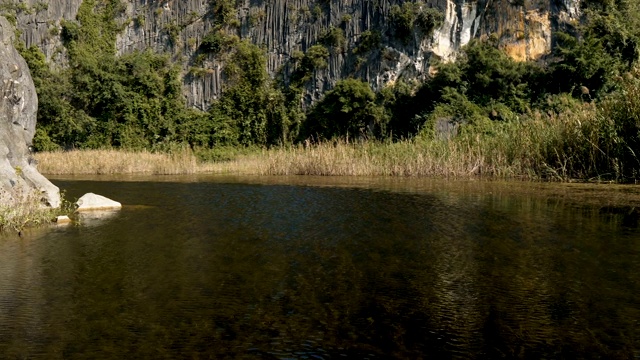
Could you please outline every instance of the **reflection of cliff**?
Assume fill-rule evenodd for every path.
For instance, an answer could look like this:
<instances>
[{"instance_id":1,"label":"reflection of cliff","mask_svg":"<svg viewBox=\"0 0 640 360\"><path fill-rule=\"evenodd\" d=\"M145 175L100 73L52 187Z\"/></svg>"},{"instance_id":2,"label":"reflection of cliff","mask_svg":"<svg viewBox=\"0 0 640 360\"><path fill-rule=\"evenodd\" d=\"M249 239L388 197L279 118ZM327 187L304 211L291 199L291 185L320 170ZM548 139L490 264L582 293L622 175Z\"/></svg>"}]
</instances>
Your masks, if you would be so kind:
<instances>
[{"instance_id":1,"label":"reflection of cliff","mask_svg":"<svg viewBox=\"0 0 640 360\"><path fill-rule=\"evenodd\" d=\"M376 88L402 77L413 78L427 76L431 55L450 59L457 50L471 39L494 35L511 56L519 60L536 59L548 53L552 44L552 32L576 20L579 0L544 1L538 0L425 0L421 7L434 7L446 15L443 24L430 35L422 33L417 27L408 37L400 39L395 30L396 25L390 15L392 7L404 2L387 0L376 1L364 0L331 1L301 0L277 0L267 1L245 0L224 19L220 8L226 1L174 0L125 0L121 18L122 30L117 43L117 52L122 53L149 48L170 54L183 65L184 73L184 91L191 106L204 109L220 95L224 80L223 72L224 56L203 53L200 48L203 39L222 21L226 32L264 46L268 54L268 69L272 77L281 72L286 80L293 69L291 58L295 51L305 51L312 45L326 42L325 34L332 28L340 29L344 37L344 44L333 47L327 68L316 73L307 90L314 99L340 79L355 76L366 79ZM31 10L18 13L19 28L27 45L37 44L53 61L62 62L64 51L60 41L60 22L74 19L82 0L50 0L47 8L39 7L40 0L26 0L24 7ZM377 31L381 36L380 46L355 53L354 49L360 44L361 36L365 31Z\"/></svg>"}]
</instances>

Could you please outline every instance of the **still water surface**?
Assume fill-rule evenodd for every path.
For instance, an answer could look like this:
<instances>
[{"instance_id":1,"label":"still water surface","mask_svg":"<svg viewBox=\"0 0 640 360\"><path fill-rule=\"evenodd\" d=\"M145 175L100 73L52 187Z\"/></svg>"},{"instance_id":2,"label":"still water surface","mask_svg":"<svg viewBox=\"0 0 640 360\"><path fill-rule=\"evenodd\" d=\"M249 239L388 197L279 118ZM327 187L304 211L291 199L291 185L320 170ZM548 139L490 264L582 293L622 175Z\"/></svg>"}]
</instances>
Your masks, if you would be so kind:
<instances>
[{"instance_id":1,"label":"still water surface","mask_svg":"<svg viewBox=\"0 0 640 360\"><path fill-rule=\"evenodd\" d=\"M452 182L428 180L341 179L167 178L100 181L64 179L53 180L72 198L94 191L124 203L122 210L105 219L83 219L79 225L30 231L22 237L0 236L0 353L2 358L59 359L145 359L250 358L282 359L559 358L640 358L640 232L638 228L640 189L633 187L601 191L607 187L506 183Z\"/></svg>"}]
</instances>

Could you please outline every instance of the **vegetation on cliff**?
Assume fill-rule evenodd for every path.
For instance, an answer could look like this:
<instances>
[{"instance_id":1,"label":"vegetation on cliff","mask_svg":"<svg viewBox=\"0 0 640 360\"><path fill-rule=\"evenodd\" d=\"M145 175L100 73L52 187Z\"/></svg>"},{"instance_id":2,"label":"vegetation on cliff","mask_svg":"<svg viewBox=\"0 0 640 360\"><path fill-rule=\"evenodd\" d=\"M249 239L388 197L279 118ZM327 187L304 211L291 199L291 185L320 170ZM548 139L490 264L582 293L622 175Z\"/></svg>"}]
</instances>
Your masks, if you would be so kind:
<instances>
[{"instance_id":1,"label":"vegetation on cliff","mask_svg":"<svg viewBox=\"0 0 640 360\"><path fill-rule=\"evenodd\" d=\"M635 96L640 90L636 68L639 53L640 7L633 1L593 0L583 1L583 21L576 28L554 35L558 45L544 63L518 63L499 50L494 39L470 42L454 63L433 63L436 72L427 82L399 81L375 94L366 82L356 79L343 79L309 110L302 107L303 87L315 70L324 67L330 52L341 48L344 35L338 28L329 29L306 53L292 55L293 75L286 79L270 79L265 70L266 56L262 48L228 34L228 2L218 4L216 14L227 14L201 45L201 51L224 53L226 86L222 97L205 113L186 108L180 94L179 71L165 55L142 51L119 57L114 52L115 34L120 30L113 20L122 8L119 0L84 0L76 22L65 22L62 34L69 57L69 67L52 71L37 48L22 49L34 75L40 100L39 125L34 145L40 150L116 147L127 149L159 151L187 146L200 155L222 146L281 147L269 154L297 149L313 149L315 145L339 139L350 149L355 139L377 142L375 152L394 154L400 148L413 145L416 158L436 157L444 169L458 157L465 164L460 171L432 171L441 174L481 173L544 178L594 178L622 180L636 179L640 170L640 111ZM397 25L394 34L402 39L413 27L429 33L442 19L436 11L405 3L392 9L391 22ZM363 53L379 46L379 33L368 32L354 52ZM388 171L374 173L411 174L425 171Z\"/></svg>"}]
</instances>

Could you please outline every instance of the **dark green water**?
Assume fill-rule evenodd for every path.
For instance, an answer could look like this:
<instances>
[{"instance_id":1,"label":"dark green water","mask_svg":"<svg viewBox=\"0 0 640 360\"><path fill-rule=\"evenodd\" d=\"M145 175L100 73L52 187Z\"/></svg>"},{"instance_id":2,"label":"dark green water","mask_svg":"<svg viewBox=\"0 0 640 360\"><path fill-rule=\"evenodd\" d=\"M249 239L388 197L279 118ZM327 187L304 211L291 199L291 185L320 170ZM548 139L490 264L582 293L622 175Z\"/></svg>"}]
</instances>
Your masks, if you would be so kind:
<instances>
[{"instance_id":1,"label":"dark green water","mask_svg":"<svg viewBox=\"0 0 640 360\"><path fill-rule=\"evenodd\" d=\"M181 359L235 358L298 359L541 358L640 358L640 233L635 205L640 193L634 186L609 193L597 187L545 187L541 185L462 183L439 181L314 179L311 185L288 179L258 183L254 179L160 178L161 182L54 180L72 198L92 191L122 202L125 208L108 219L86 220L80 225L28 232L22 237L0 236L0 358L59 359Z\"/></svg>"}]
</instances>

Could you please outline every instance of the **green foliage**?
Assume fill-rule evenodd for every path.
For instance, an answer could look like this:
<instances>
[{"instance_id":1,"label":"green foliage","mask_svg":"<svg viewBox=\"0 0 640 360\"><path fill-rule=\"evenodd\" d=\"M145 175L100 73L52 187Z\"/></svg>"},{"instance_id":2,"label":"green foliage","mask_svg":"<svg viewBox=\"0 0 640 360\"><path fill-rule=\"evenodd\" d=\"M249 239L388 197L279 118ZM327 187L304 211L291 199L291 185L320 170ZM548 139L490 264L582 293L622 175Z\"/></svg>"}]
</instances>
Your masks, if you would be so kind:
<instances>
[{"instance_id":1,"label":"green foliage","mask_svg":"<svg viewBox=\"0 0 640 360\"><path fill-rule=\"evenodd\" d=\"M292 75L292 83L290 86L294 88L300 88L305 83L310 80L314 72L314 71L326 68L328 64L326 60L330 54L327 48L322 45L312 45L303 56L299 56L302 54L294 52L291 57L296 61L297 65L295 72Z\"/></svg>"},{"instance_id":2,"label":"green foliage","mask_svg":"<svg viewBox=\"0 0 640 360\"><path fill-rule=\"evenodd\" d=\"M393 5L390 9L389 13L395 35L400 39L406 43L414 33L415 28L420 29L425 36L429 36L436 27L441 25L444 20L444 15L438 10L434 8L428 7L424 4L420 2L412 2L408 1L398 5Z\"/></svg>"},{"instance_id":3,"label":"green foliage","mask_svg":"<svg viewBox=\"0 0 640 360\"><path fill-rule=\"evenodd\" d=\"M423 33L430 36L434 29L442 25L444 21L444 14L440 11L434 8L423 6L422 10L419 10L416 17L415 24L421 29Z\"/></svg>"},{"instance_id":4,"label":"green foliage","mask_svg":"<svg viewBox=\"0 0 640 360\"><path fill-rule=\"evenodd\" d=\"M318 4L317 4L313 7L312 12L312 13L314 21L318 21L322 16L322 9L320 5Z\"/></svg>"},{"instance_id":5,"label":"green foliage","mask_svg":"<svg viewBox=\"0 0 640 360\"><path fill-rule=\"evenodd\" d=\"M392 85L384 88L378 93L378 102L382 105L385 110L388 123L385 135L393 139L407 138L416 133L425 121L416 115L415 106L415 85L407 83L403 81L399 81Z\"/></svg>"},{"instance_id":6,"label":"green foliage","mask_svg":"<svg viewBox=\"0 0 640 360\"><path fill-rule=\"evenodd\" d=\"M35 47L23 50L23 55L29 64L39 96L38 128L33 145L40 150L48 150L58 148L77 148L115 146L131 148L150 148L159 143L184 140L177 136L179 123L177 119L183 118L187 112L181 94L181 84L178 79L179 70L172 65L167 57L149 52L136 52L120 57L115 56L115 39L118 29L113 19L122 11L122 4L114 0L98 3L92 0L85 0L79 9L77 22L64 22L62 35L69 54L69 68L57 71L50 70L41 52Z\"/></svg>"},{"instance_id":7,"label":"green foliage","mask_svg":"<svg viewBox=\"0 0 640 360\"><path fill-rule=\"evenodd\" d=\"M363 55L367 53L375 50L380 47L381 39L381 34L377 31L367 30L362 33L359 41L358 45L354 48L353 53L359 55Z\"/></svg>"},{"instance_id":8,"label":"green foliage","mask_svg":"<svg viewBox=\"0 0 640 360\"><path fill-rule=\"evenodd\" d=\"M236 17L236 7L235 0L210 0L209 2L212 14L213 13L216 24L222 25L226 25L230 24L232 20Z\"/></svg>"},{"instance_id":9,"label":"green foliage","mask_svg":"<svg viewBox=\"0 0 640 360\"><path fill-rule=\"evenodd\" d=\"M163 27L163 31L167 33L169 36L172 45L175 46L177 43L180 33L183 29L183 27L174 22L170 22Z\"/></svg>"},{"instance_id":10,"label":"green foliage","mask_svg":"<svg viewBox=\"0 0 640 360\"><path fill-rule=\"evenodd\" d=\"M434 117L450 117L459 123L471 123L480 118L485 119L495 112L494 120L509 117L511 113L525 113L542 100L545 90L547 76L544 69L535 64L515 62L491 43L474 40L466 46L456 62L452 63L434 63L437 71L431 80L421 85L417 90L403 83L391 89L386 90L385 108L392 109L387 132L398 137L410 137L418 133L425 121Z\"/></svg>"},{"instance_id":11,"label":"green foliage","mask_svg":"<svg viewBox=\"0 0 640 360\"><path fill-rule=\"evenodd\" d=\"M620 79L619 89L603 101L599 110L600 120L608 126L599 131L598 137L603 143L599 147L602 151L599 155L599 169L610 169L616 175L616 179L638 179L640 175L640 74L637 69L627 74Z\"/></svg>"},{"instance_id":12,"label":"green foliage","mask_svg":"<svg viewBox=\"0 0 640 360\"><path fill-rule=\"evenodd\" d=\"M140 28L144 27L146 20L144 15L140 14L134 18L134 23L135 27Z\"/></svg>"},{"instance_id":13,"label":"green foliage","mask_svg":"<svg viewBox=\"0 0 640 360\"><path fill-rule=\"evenodd\" d=\"M226 31L219 27L217 27L206 35L203 39L200 45L200 50L209 53L216 55L228 52L239 42L239 38L237 36L228 34Z\"/></svg>"},{"instance_id":14,"label":"green foliage","mask_svg":"<svg viewBox=\"0 0 640 360\"><path fill-rule=\"evenodd\" d=\"M390 17L393 24L396 36L405 41L413 34L414 24L419 7L419 4L411 2L405 2L401 5L394 4L390 9Z\"/></svg>"},{"instance_id":15,"label":"green foliage","mask_svg":"<svg viewBox=\"0 0 640 360\"><path fill-rule=\"evenodd\" d=\"M247 41L242 41L234 48L234 52L224 70L227 80L226 87L220 100L213 105L210 114L214 127L214 133L222 136L210 139L212 144L271 145L287 143L296 135L299 117L295 106L288 104L283 93L274 87L266 71L266 57L264 51Z\"/></svg>"},{"instance_id":16,"label":"green foliage","mask_svg":"<svg viewBox=\"0 0 640 360\"><path fill-rule=\"evenodd\" d=\"M374 129L384 126L384 110L375 102L376 96L367 83L356 79L340 80L333 89L327 92L323 98L312 110L308 117L302 134L302 138L315 137L326 139L340 137L348 137L353 138L373 135Z\"/></svg>"},{"instance_id":17,"label":"green foliage","mask_svg":"<svg viewBox=\"0 0 640 360\"><path fill-rule=\"evenodd\" d=\"M302 67L306 70L315 70L322 69L326 68L327 64L326 59L330 56L327 48L321 45L312 45L307 51L302 61Z\"/></svg>"},{"instance_id":18,"label":"green foliage","mask_svg":"<svg viewBox=\"0 0 640 360\"><path fill-rule=\"evenodd\" d=\"M636 63L640 53L640 6L635 2L602 0L598 1L592 0L584 3L586 15L584 23L579 28L581 36L577 37L571 34L563 33L556 34L558 45L555 50L555 55L560 59L552 64L553 77L559 85L558 90L564 92L572 92L576 95L580 95L582 85L588 89L591 99L610 92L616 85L615 77L628 70Z\"/></svg>"},{"instance_id":19,"label":"green foliage","mask_svg":"<svg viewBox=\"0 0 640 360\"><path fill-rule=\"evenodd\" d=\"M327 31L321 38L326 47L331 48L339 52L343 52L345 48L346 44L346 40L344 32L341 28L330 27Z\"/></svg>"},{"instance_id":20,"label":"green foliage","mask_svg":"<svg viewBox=\"0 0 640 360\"><path fill-rule=\"evenodd\" d=\"M69 80L69 71L57 72L51 71L42 52L37 47L33 46L21 53L29 65L37 91L39 103L38 118L38 125L33 143L35 148L39 150L55 150L61 146L70 147L80 147L86 139L87 131L95 125L94 119L89 119L85 113L75 108L71 103L74 94L72 85Z\"/></svg>"},{"instance_id":21,"label":"green foliage","mask_svg":"<svg viewBox=\"0 0 640 360\"><path fill-rule=\"evenodd\" d=\"M461 83L457 87L464 87L463 92L475 103L484 106L493 101L503 103L516 111L523 112L527 110L528 104L537 100L538 92L538 80L542 75L542 69L531 63L516 62L490 44L477 41L473 41L464 50L465 57L459 63L462 73Z\"/></svg>"}]
</instances>

